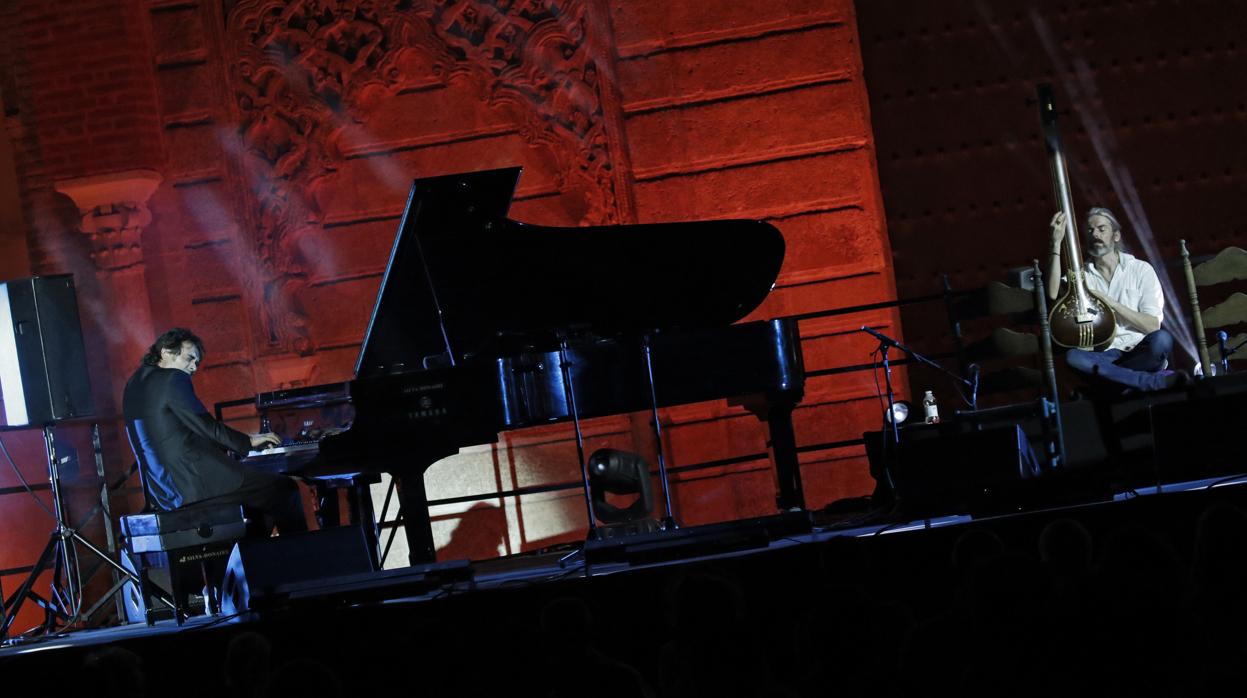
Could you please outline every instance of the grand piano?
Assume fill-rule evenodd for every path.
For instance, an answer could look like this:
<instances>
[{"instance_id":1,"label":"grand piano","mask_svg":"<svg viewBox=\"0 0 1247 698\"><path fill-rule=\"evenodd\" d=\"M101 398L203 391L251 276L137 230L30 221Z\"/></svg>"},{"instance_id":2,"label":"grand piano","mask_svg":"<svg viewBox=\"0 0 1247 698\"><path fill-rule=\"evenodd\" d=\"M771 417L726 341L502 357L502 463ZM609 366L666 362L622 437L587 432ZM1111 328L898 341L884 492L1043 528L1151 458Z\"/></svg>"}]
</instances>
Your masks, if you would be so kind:
<instances>
[{"instance_id":1,"label":"grand piano","mask_svg":"<svg viewBox=\"0 0 1247 698\"><path fill-rule=\"evenodd\" d=\"M497 442L499 432L547 423L724 398L740 403L767 422L776 469L778 510L804 508L790 412L803 394L802 357L795 323L778 320L733 324L755 309L770 291L784 257L784 241L778 230L764 222L735 220L576 228L539 227L506 217L521 169L510 168L416 180L412 186L348 391L355 415L348 429L320 439L317 455L300 471L307 476L379 470L395 477L413 564L436 560L423 476L429 465L467 446Z\"/></svg>"}]
</instances>

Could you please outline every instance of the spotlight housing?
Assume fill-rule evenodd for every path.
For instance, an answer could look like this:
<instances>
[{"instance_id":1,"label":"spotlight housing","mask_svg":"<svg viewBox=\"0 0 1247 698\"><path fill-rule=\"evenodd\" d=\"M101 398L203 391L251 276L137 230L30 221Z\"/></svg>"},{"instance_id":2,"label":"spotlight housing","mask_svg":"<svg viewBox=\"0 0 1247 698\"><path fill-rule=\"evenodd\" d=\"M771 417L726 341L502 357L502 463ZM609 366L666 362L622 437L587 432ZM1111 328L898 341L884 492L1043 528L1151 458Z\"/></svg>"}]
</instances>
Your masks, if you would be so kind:
<instances>
[{"instance_id":1,"label":"spotlight housing","mask_svg":"<svg viewBox=\"0 0 1247 698\"><path fill-rule=\"evenodd\" d=\"M911 412L912 406L908 401L902 400L894 401L891 414L885 409L884 417L886 422L891 424L895 418L895 424L903 424L908 418Z\"/></svg>"},{"instance_id":2,"label":"spotlight housing","mask_svg":"<svg viewBox=\"0 0 1247 698\"><path fill-rule=\"evenodd\" d=\"M644 458L637 454L613 449L604 448L594 452L588 459L590 490L596 518L607 526L633 524L650 520L654 502L651 486L649 467ZM607 493L619 495L636 494L636 498L629 506L621 508L606 501Z\"/></svg>"}]
</instances>

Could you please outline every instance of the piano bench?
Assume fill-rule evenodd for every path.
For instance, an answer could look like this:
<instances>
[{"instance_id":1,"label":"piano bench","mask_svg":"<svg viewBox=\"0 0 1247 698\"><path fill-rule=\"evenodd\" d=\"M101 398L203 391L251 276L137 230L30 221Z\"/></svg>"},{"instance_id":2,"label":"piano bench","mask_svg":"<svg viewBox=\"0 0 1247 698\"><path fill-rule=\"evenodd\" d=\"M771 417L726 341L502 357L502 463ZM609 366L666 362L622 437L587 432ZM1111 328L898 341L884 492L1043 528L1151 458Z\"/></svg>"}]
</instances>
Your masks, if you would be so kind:
<instances>
[{"instance_id":1,"label":"piano bench","mask_svg":"<svg viewBox=\"0 0 1247 698\"><path fill-rule=\"evenodd\" d=\"M182 509L167 511L150 511L121 517L120 521L126 549L134 561L138 573L148 626L154 625L156 619L153 599L156 589L149 576L149 569L168 568L174 616L177 624L182 625L187 617L185 577L191 567L198 567L203 586L209 591L205 602L208 612L215 615L221 611L217 580L210 578L209 564L213 561L227 559L235 543L245 536L246 521L241 505L222 505L199 507L193 505Z\"/></svg>"}]
</instances>

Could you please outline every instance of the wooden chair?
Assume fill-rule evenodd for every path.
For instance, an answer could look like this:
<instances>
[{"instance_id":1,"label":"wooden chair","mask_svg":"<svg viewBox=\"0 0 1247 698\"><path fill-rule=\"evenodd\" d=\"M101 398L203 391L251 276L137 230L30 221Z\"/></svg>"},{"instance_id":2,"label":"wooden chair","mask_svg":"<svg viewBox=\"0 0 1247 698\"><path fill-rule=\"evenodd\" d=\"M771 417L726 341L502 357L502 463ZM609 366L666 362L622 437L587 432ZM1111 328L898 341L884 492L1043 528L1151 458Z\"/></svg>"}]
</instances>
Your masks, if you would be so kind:
<instances>
[{"instance_id":1,"label":"wooden chair","mask_svg":"<svg viewBox=\"0 0 1247 698\"><path fill-rule=\"evenodd\" d=\"M1028 290L994 282L977 291L954 298L945 278L946 302L954 344L963 375L971 375L971 364L988 363L989 368L980 370L980 393L1031 392L1035 397L994 407L957 411L957 417L978 424L1031 420L1038 423L1043 460L1048 468L1056 468L1065 462L1064 434L1061 422L1050 331L1047 318L1047 303L1041 271L1036 261L1031 270L1033 288ZM969 318L988 317L995 327L977 341L967 342L964 324ZM1003 327L1000 322L1033 327L1038 331L1024 331Z\"/></svg>"},{"instance_id":2,"label":"wooden chair","mask_svg":"<svg viewBox=\"0 0 1247 698\"><path fill-rule=\"evenodd\" d=\"M1193 267L1186 244L1183 239L1180 243L1184 275L1188 290L1193 325L1201 366L1205 377L1212 375L1209 366L1221 365L1223 361L1219 343L1209 346L1208 330L1219 330L1247 322L1247 295L1242 292L1234 292L1222 302L1205 310L1201 308L1198 289L1234 281L1247 280L1247 251L1237 247L1227 247L1211 258ZM1226 340L1226 347L1235 347L1247 340L1247 334L1239 332ZM1247 359L1247 351L1230 355L1230 359Z\"/></svg>"},{"instance_id":3,"label":"wooden chair","mask_svg":"<svg viewBox=\"0 0 1247 698\"><path fill-rule=\"evenodd\" d=\"M955 351L961 375L970 376L972 365L980 365L980 394L989 397L998 394L1040 390L1043 384L1043 375L1040 363L1041 345L1038 333L1006 326L1031 328L1037 324L1034 294L1029 290L992 282L979 289L959 294L953 293L945 277L945 302Z\"/></svg>"}]
</instances>

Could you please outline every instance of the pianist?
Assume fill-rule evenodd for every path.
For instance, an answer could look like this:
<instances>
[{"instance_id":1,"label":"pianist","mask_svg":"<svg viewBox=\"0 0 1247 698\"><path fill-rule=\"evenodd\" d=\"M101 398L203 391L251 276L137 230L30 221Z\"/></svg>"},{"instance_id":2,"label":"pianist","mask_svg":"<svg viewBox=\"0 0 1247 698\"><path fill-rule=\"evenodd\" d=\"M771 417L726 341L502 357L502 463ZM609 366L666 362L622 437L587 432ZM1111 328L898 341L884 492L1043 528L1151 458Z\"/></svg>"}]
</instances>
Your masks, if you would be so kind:
<instances>
[{"instance_id":1,"label":"pianist","mask_svg":"<svg viewBox=\"0 0 1247 698\"><path fill-rule=\"evenodd\" d=\"M283 534L307 529L299 488L293 479L256 470L229 458L226 451L244 454L250 449L277 445L281 441L274 433L247 435L228 427L213 418L195 395L191 380L204 355L202 340L187 329L174 328L161 335L143 357L141 366L128 381L124 391L123 411L131 444L144 475L148 504L164 511L195 504L241 504L248 512L248 518L257 524L248 533L268 536L274 524Z\"/></svg>"}]
</instances>

